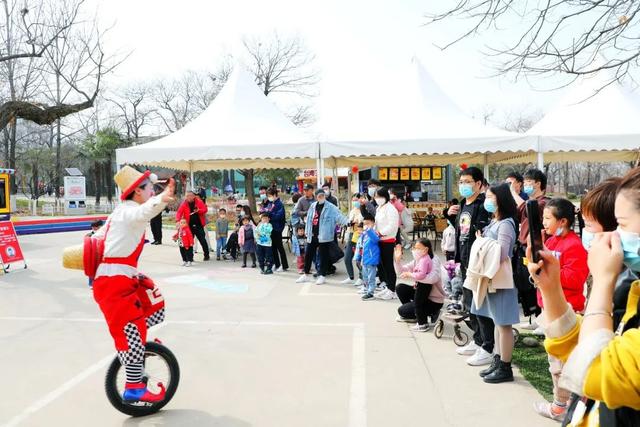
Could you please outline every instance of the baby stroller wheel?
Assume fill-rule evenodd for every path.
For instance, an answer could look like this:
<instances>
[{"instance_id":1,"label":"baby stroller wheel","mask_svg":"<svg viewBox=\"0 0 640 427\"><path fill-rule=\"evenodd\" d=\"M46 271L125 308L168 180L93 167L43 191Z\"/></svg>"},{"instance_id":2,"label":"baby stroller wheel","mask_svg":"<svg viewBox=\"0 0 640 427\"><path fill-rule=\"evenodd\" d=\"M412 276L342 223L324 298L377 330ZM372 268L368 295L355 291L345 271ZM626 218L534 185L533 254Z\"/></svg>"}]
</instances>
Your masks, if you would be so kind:
<instances>
[{"instance_id":1,"label":"baby stroller wheel","mask_svg":"<svg viewBox=\"0 0 640 427\"><path fill-rule=\"evenodd\" d=\"M520 335L519 330L515 328L512 328L514 337L514 341L517 341Z\"/></svg>"},{"instance_id":2,"label":"baby stroller wheel","mask_svg":"<svg viewBox=\"0 0 640 427\"><path fill-rule=\"evenodd\" d=\"M443 336L444 324L443 320L439 319L438 319L435 325L434 330L434 334L437 339L439 339Z\"/></svg>"},{"instance_id":3,"label":"baby stroller wheel","mask_svg":"<svg viewBox=\"0 0 640 427\"><path fill-rule=\"evenodd\" d=\"M461 331L458 325L454 325L454 333L453 340L456 345L460 347L462 347L468 344L469 340L469 338L468 334L463 331Z\"/></svg>"}]
</instances>

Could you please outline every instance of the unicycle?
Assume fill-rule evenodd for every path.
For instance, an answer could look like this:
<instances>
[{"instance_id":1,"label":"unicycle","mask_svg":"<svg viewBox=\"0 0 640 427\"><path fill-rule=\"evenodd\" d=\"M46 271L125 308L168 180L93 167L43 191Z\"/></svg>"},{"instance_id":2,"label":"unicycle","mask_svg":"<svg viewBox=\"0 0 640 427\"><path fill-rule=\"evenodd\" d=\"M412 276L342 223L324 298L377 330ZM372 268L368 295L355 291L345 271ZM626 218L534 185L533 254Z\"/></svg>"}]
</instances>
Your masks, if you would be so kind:
<instances>
[{"instance_id":1,"label":"unicycle","mask_svg":"<svg viewBox=\"0 0 640 427\"><path fill-rule=\"evenodd\" d=\"M145 358L144 381L150 391L157 393L160 389L160 383L166 388L165 399L157 403L141 402L124 402L122 398L126 381L126 374L117 355L108 368L105 381L105 390L110 403L119 411L133 417L140 417L155 413L162 409L173 397L177 389L180 378L180 370L177 360L172 352L162 344L155 342L147 342L145 350Z\"/></svg>"}]
</instances>

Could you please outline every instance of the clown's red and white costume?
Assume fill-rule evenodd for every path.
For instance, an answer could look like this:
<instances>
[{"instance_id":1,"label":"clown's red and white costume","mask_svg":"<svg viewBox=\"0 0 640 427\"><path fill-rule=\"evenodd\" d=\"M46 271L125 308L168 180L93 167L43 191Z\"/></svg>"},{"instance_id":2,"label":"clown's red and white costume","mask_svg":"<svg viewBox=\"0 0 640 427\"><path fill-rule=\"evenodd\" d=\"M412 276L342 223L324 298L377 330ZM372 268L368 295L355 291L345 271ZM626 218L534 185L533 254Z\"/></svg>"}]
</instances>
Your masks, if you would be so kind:
<instances>
[{"instance_id":1,"label":"clown's red and white costume","mask_svg":"<svg viewBox=\"0 0 640 427\"><path fill-rule=\"evenodd\" d=\"M147 328L164 321L164 298L149 278L140 277L137 269L138 261L143 248L146 228L151 218L159 214L166 206L159 194L141 205L131 200L122 201L108 218L105 226L100 229L98 234L106 234L105 241L104 258L98 267L93 285L94 298L103 313L114 341L121 363L126 367L128 384L140 383L142 378Z\"/></svg>"}]
</instances>

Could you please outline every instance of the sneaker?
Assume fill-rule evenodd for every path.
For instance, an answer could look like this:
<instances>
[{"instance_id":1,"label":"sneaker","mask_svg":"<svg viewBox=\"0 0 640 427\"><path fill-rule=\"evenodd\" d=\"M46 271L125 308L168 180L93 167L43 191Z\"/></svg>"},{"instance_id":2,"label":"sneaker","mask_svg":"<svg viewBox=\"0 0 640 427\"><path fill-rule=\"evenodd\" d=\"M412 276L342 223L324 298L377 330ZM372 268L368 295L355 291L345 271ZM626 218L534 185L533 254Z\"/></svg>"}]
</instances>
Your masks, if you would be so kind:
<instances>
[{"instance_id":1,"label":"sneaker","mask_svg":"<svg viewBox=\"0 0 640 427\"><path fill-rule=\"evenodd\" d=\"M296 283L305 283L310 282L310 278L305 274L302 274L296 281Z\"/></svg>"},{"instance_id":2,"label":"sneaker","mask_svg":"<svg viewBox=\"0 0 640 427\"><path fill-rule=\"evenodd\" d=\"M484 378L484 377L488 375L497 369L500 363L500 355L495 355L493 356L494 358L490 366L487 368L479 372L479 375Z\"/></svg>"},{"instance_id":3,"label":"sneaker","mask_svg":"<svg viewBox=\"0 0 640 427\"><path fill-rule=\"evenodd\" d=\"M387 288L386 291L382 293L375 297L384 300L391 300L396 298L396 293L389 290Z\"/></svg>"},{"instance_id":4,"label":"sneaker","mask_svg":"<svg viewBox=\"0 0 640 427\"><path fill-rule=\"evenodd\" d=\"M377 287L375 291L374 290L374 295L382 294L383 293L388 290L386 286L387 285L382 285L378 287Z\"/></svg>"},{"instance_id":5,"label":"sneaker","mask_svg":"<svg viewBox=\"0 0 640 427\"><path fill-rule=\"evenodd\" d=\"M417 319L405 318L401 316L397 316L396 319L397 322L406 323L416 323L417 321Z\"/></svg>"},{"instance_id":6,"label":"sneaker","mask_svg":"<svg viewBox=\"0 0 640 427\"><path fill-rule=\"evenodd\" d=\"M191 267L192 265L192 263L191 262L187 262L185 266L187 267Z\"/></svg>"},{"instance_id":7,"label":"sneaker","mask_svg":"<svg viewBox=\"0 0 640 427\"><path fill-rule=\"evenodd\" d=\"M218 255L216 258L217 261L220 261L221 259L220 255L219 257Z\"/></svg>"},{"instance_id":8,"label":"sneaker","mask_svg":"<svg viewBox=\"0 0 640 427\"><path fill-rule=\"evenodd\" d=\"M536 330L538 327L538 325L535 319L531 319L530 321L520 323L518 326L518 328L526 330Z\"/></svg>"},{"instance_id":9,"label":"sneaker","mask_svg":"<svg viewBox=\"0 0 640 427\"><path fill-rule=\"evenodd\" d=\"M241 265L241 268L247 268L247 266L248 265L245 264Z\"/></svg>"},{"instance_id":10,"label":"sneaker","mask_svg":"<svg viewBox=\"0 0 640 427\"><path fill-rule=\"evenodd\" d=\"M211 259L209 258L211 257L207 256L203 258L203 261L208 261Z\"/></svg>"},{"instance_id":11,"label":"sneaker","mask_svg":"<svg viewBox=\"0 0 640 427\"><path fill-rule=\"evenodd\" d=\"M278 267L275 271L275 272L280 273L284 272L284 270L282 266Z\"/></svg>"},{"instance_id":12,"label":"sneaker","mask_svg":"<svg viewBox=\"0 0 640 427\"><path fill-rule=\"evenodd\" d=\"M257 268L257 264L252 264L251 268Z\"/></svg>"},{"instance_id":13,"label":"sneaker","mask_svg":"<svg viewBox=\"0 0 640 427\"><path fill-rule=\"evenodd\" d=\"M186 261L182 263L182 266L187 266L188 265L188 261L187 263Z\"/></svg>"},{"instance_id":14,"label":"sneaker","mask_svg":"<svg viewBox=\"0 0 640 427\"><path fill-rule=\"evenodd\" d=\"M510 382L514 381L513 372L511 367L511 363L508 363L500 361L499 365L496 370L489 374L484 377L483 379L485 383L498 384L496 383Z\"/></svg>"},{"instance_id":15,"label":"sneaker","mask_svg":"<svg viewBox=\"0 0 640 427\"><path fill-rule=\"evenodd\" d=\"M158 387L160 388L160 392L156 394L150 392L144 382L138 383L126 383L123 395L123 401L128 403L141 402L155 403L163 401L165 398L165 388L162 383L158 383Z\"/></svg>"},{"instance_id":16,"label":"sneaker","mask_svg":"<svg viewBox=\"0 0 640 427\"><path fill-rule=\"evenodd\" d=\"M481 347L476 350L475 354L466 360L466 363L471 366L479 366L490 365L494 359L492 354L486 351Z\"/></svg>"},{"instance_id":17,"label":"sneaker","mask_svg":"<svg viewBox=\"0 0 640 427\"><path fill-rule=\"evenodd\" d=\"M382 284L385 282L381 282L380 278L378 277L376 277L376 285Z\"/></svg>"},{"instance_id":18,"label":"sneaker","mask_svg":"<svg viewBox=\"0 0 640 427\"><path fill-rule=\"evenodd\" d=\"M536 402L533 406L536 413L542 416L553 420L563 422L566 414L567 408L559 406L554 403L550 403L545 401L546 402Z\"/></svg>"},{"instance_id":19,"label":"sneaker","mask_svg":"<svg viewBox=\"0 0 640 427\"><path fill-rule=\"evenodd\" d=\"M364 294L368 293L368 290L366 286L364 285L363 285L357 290L358 294Z\"/></svg>"},{"instance_id":20,"label":"sneaker","mask_svg":"<svg viewBox=\"0 0 640 427\"><path fill-rule=\"evenodd\" d=\"M539 326L534 330L533 331L533 335L540 336L544 336L545 334L543 328Z\"/></svg>"},{"instance_id":21,"label":"sneaker","mask_svg":"<svg viewBox=\"0 0 640 427\"><path fill-rule=\"evenodd\" d=\"M324 276L318 276L318 277L315 283L316 285L320 285L324 284L326 279L325 278Z\"/></svg>"},{"instance_id":22,"label":"sneaker","mask_svg":"<svg viewBox=\"0 0 640 427\"><path fill-rule=\"evenodd\" d=\"M273 274L273 270L271 268L267 269L264 273L265 275L269 275Z\"/></svg>"},{"instance_id":23,"label":"sneaker","mask_svg":"<svg viewBox=\"0 0 640 427\"><path fill-rule=\"evenodd\" d=\"M362 284L364 283L362 279L358 278L354 283L354 286L357 287L364 285Z\"/></svg>"},{"instance_id":24,"label":"sneaker","mask_svg":"<svg viewBox=\"0 0 640 427\"><path fill-rule=\"evenodd\" d=\"M370 301L375 299L374 295L370 293L366 293L361 297L362 301Z\"/></svg>"},{"instance_id":25,"label":"sneaker","mask_svg":"<svg viewBox=\"0 0 640 427\"><path fill-rule=\"evenodd\" d=\"M411 326L411 331L416 332L426 332L430 329L430 325L428 324L417 324L412 327Z\"/></svg>"},{"instance_id":26,"label":"sneaker","mask_svg":"<svg viewBox=\"0 0 640 427\"><path fill-rule=\"evenodd\" d=\"M344 279L344 280L339 283L341 284L353 284L354 282L354 280L349 278L348 278Z\"/></svg>"},{"instance_id":27,"label":"sneaker","mask_svg":"<svg viewBox=\"0 0 640 427\"><path fill-rule=\"evenodd\" d=\"M470 355L474 355L475 353L480 347L476 345L473 339L470 343L463 347L457 348L455 352L459 355L465 355L469 356Z\"/></svg>"}]
</instances>

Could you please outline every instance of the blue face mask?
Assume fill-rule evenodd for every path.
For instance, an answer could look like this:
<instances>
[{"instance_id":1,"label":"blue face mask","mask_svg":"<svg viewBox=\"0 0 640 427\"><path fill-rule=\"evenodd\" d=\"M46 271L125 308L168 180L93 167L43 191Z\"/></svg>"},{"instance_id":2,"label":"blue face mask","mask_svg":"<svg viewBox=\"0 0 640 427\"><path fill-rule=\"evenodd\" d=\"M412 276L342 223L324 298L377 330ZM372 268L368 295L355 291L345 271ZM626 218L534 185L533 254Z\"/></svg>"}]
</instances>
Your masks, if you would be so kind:
<instances>
[{"instance_id":1,"label":"blue face mask","mask_svg":"<svg viewBox=\"0 0 640 427\"><path fill-rule=\"evenodd\" d=\"M360 202L358 201L353 201L352 203L353 207L357 209L360 208Z\"/></svg>"},{"instance_id":2,"label":"blue face mask","mask_svg":"<svg viewBox=\"0 0 640 427\"><path fill-rule=\"evenodd\" d=\"M594 233L589 232L585 230L583 230L581 239L584 247L587 250L589 250L591 246L591 243L594 237Z\"/></svg>"},{"instance_id":3,"label":"blue face mask","mask_svg":"<svg viewBox=\"0 0 640 427\"><path fill-rule=\"evenodd\" d=\"M534 192L534 187L530 185L524 185L523 190L528 196L531 196Z\"/></svg>"},{"instance_id":4,"label":"blue face mask","mask_svg":"<svg viewBox=\"0 0 640 427\"><path fill-rule=\"evenodd\" d=\"M265 200L267 198L266 194L260 194L260 198L261 200Z\"/></svg>"},{"instance_id":5,"label":"blue face mask","mask_svg":"<svg viewBox=\"0 0 640 427\"><path fill-rule=\"evenodd\" d=\"M490 213L495 213L497 209L497 207L494 201L490 199L485 199L484 203L484 207L487 212Z\"/></svg>"},{"instance_id":6,"label":"blue face mask","mask_svg":"<svg viewBox=\"0 0 640 427\"><path fill-rule=\"evenodd\" d=\"M617 232L620 237L624 254L623 262L631 271L640 271L640 235L637 233L625 231L618 227Z\"/></svg>"},{"instance_id":7,"label":"blue face mask","mask_svg":"<svg viewBox=\"0 0 640 427\"><path fill-rule=\"evenodd\" d=\"M460 195L464 198L468 198L474 195L473 186L470 184L459 184L459 191Z\"/></svg>"},{"instance_id":8,"label":"blue face mask","mask_svg":"<svg viewBox=\"0 0 640 427\"><path fill-rule=\"evenodd\" d=\"M558 227L558 228L555 233L555 237L556 236L560 237L563 233L564 231L564 227Z\"/></svg>"}]
</instances>

